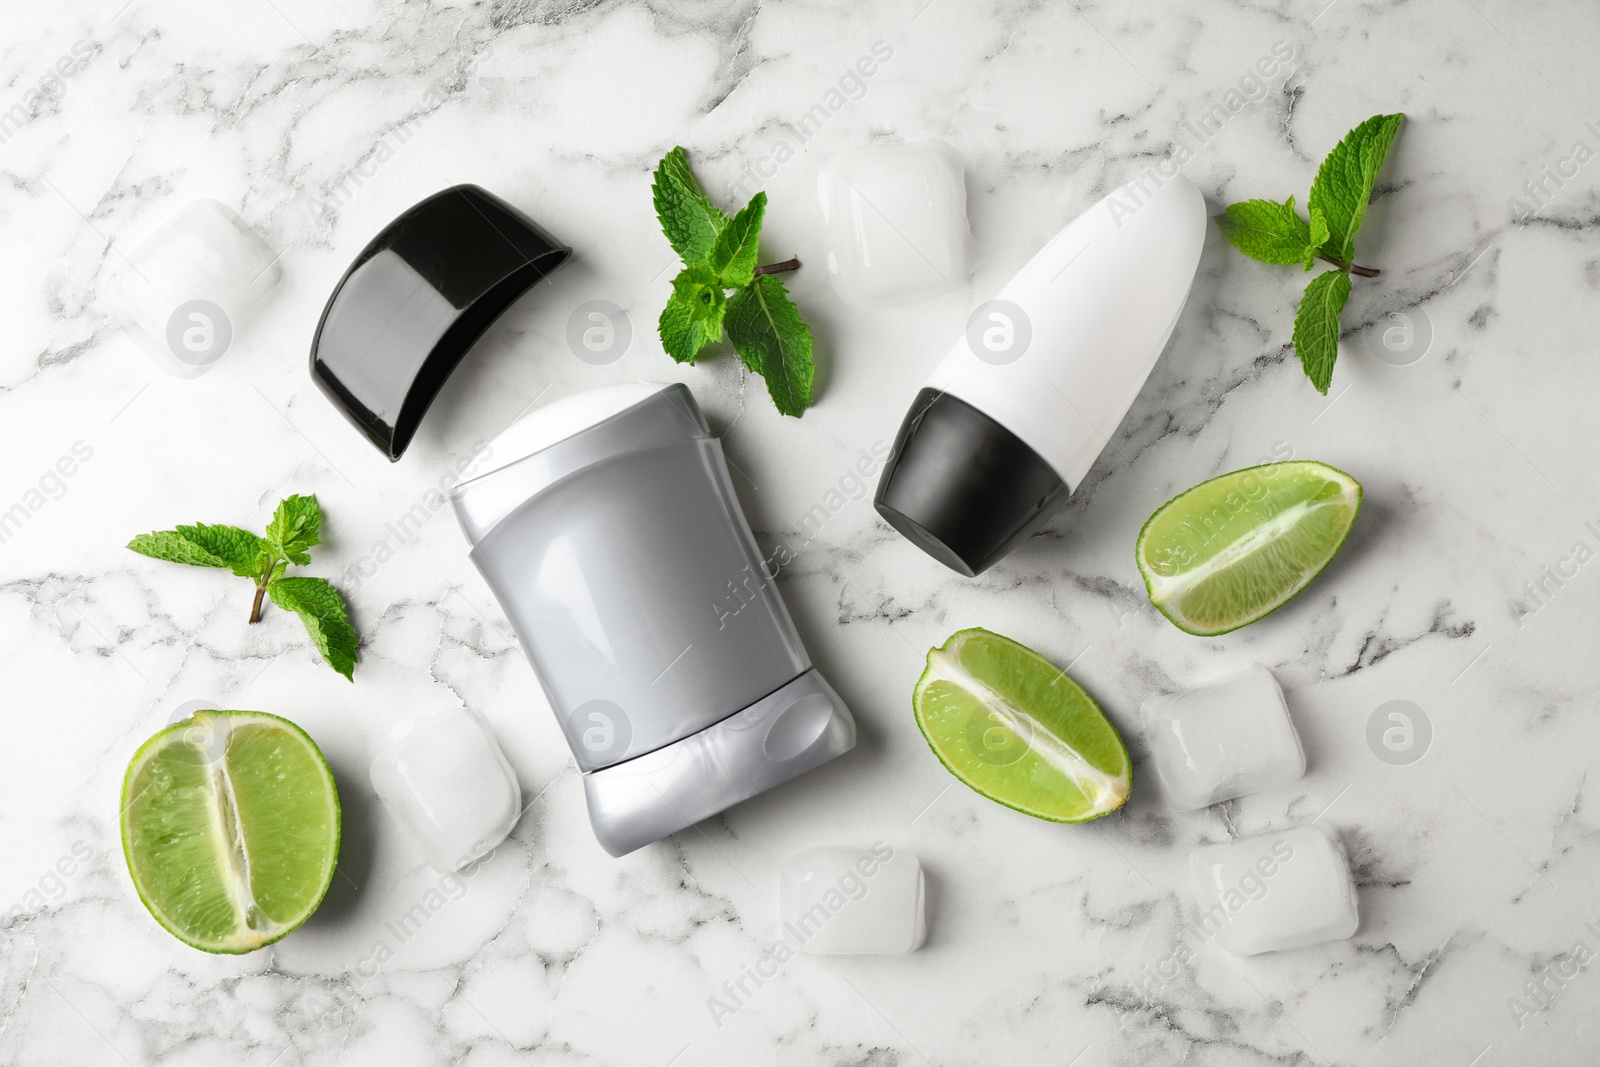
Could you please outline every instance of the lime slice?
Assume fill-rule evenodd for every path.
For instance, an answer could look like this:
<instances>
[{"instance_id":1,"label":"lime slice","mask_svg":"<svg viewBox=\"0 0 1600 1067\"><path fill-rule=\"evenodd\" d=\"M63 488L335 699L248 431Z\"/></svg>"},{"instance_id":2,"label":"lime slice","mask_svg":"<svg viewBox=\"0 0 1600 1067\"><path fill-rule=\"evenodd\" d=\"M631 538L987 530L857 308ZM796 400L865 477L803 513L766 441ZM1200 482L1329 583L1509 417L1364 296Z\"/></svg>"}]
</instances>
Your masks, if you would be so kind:
<instances>
[{"instance_id":1,"label":"lime slice","mask_svg":"<svg viewBox=\"0 0 1600 1067\"><path fill-rule=\"evenodd\" d=\"M1137 539L1136 556L1152 604L1180 629L1199 636L1217 636L1262 618L1291 599L1328 565L1345 541L1360 509L1362 486L1342 471L1315 461L1292 461L1247 468L1206 481L1169 501L1148 520Z\"/></svg>"},{"instance_id":2,"label":"lime slice","mask_svg":"<svg viewBox=\"0 0 1600 1067\"><path fill-rule=\"evenodd\" d=\"M1131 785L1131 765L1123 740L1095 703L1074 680L1031 649L985 629L960 630L927 656L927 666L912 694L917 724L935 754L950 772L980 794L1029 815L1058 822L1084 822L1115 811L1127 800Z\"/></svg>"},{"instance_id":3,"label":"lime slice","mask_svg":"<svg viewBox=\"0 0 1600 1067\"><path fill-rule=\"evenodd\" d=\"M125 855L135 888L155 919L172 934L193 947L214 953L245 953L277 941L302 924L316 909L330 884L339 851L341 819L335 783L319 748L299 726L276 716L252 711L202 711L155 734L135 753L124 778L121 830Z\"/></svg>"}]
</instances>

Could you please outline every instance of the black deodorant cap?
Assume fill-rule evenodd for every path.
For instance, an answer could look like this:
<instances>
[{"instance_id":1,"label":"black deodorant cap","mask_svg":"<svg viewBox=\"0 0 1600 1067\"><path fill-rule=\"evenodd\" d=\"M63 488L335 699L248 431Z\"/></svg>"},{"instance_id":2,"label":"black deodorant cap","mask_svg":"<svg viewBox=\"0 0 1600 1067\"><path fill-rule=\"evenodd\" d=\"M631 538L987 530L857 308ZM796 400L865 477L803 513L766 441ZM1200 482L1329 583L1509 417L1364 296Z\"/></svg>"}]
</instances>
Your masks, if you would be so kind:
<instances>
[{"instance_id":1,"label":"black deodorant cap","mask_svg":"<svg viewBox=\"0 0 1600 1067\"><path fill-rule=\"evenodd\" d=\"M453 370L488 327L528 289L569 258L570 249L509 203L473 184L448 188L416 204L393 221L366 246L332 292L313 337L310 359L311 377L344 415L393 461L399 459L417 431L421 418Z\"/></svg>"},{"instance_id":2,"label":"black deodorant cap","mask_svg":"<svg viewBox=\"0 0 1600 1067\"><path fill-rule=\"evenodd\" d=\"M1013 432L978 409L948 393L925 387L917 396L900 429L875 497L875 508L890 525L937 560L964 576L976 576L1037 530L1068 497L1070 489L1047 462Z\"/></svg>"}]
</instances>

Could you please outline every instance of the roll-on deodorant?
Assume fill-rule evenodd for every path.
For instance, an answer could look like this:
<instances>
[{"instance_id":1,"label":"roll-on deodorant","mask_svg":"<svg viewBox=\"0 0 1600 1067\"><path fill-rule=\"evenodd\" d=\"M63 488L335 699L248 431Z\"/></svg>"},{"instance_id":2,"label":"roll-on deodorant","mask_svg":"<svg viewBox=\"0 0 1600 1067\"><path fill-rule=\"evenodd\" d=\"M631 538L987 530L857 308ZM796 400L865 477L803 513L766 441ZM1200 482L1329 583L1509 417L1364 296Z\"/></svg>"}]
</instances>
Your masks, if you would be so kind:
<instances>
[{"instance_id":1,"label":"roll-on deodorant","mask_svg":"<svg viewBox=\"0 0 1600 1067\"><path fill-rule=\"evenodd\" d=\"M973 312L966 330L918 393L901 426L874 502L884 519L934 558L968 577L981 573L1041 526L1078 486L1136 398L1174 329L1198 266L1208 220L1202 194L1180 175L1161 182L1152 174L1121 188L1079 216L1040 250L996 296Z\"/></svg>"}]
</instances>

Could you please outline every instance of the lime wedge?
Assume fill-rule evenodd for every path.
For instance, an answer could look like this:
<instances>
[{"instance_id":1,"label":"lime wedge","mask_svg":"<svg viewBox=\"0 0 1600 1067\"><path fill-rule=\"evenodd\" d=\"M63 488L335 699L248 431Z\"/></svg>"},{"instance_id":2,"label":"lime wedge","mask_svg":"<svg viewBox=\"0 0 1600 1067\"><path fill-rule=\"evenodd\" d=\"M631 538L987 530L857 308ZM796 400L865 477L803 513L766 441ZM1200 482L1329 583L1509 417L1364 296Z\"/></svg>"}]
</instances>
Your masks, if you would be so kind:
<instances>
[{"instance_id":1,"label":"lime wedge","mask_svg":"<svg viewBox=\"0 0 1600 1067\"><path fill-rule=\"evenodd\" d=\"M124 778L121 834L130 874L142 901L160 924L185 943L208 952L240 954L271 944L298 927L315 911L330 884L339 851L341 819L335 783L319 748L299 726L276 716L252 711L202 711L155 734L135 753Z\"/></svg>"},{"instance_id":2,"label":"lime wedge","mask_svg":"<svg viewBox=\"0 0 1600 1067\"><path fill-rule=\"evenodd\" d=\"M1152 604L1180 629L1199 636L1217 636L1262 618L1291 599L1328 565L1345 541L1360 509L1363 488L1346 473L1316 461L1292 461L1248 468L1211 479L1170 500L1148 520L1137 539L1136 558Z\"/></svg>"},{"instance_id":3,"label":"lime wedge","mask_svg":"<svg viewBox=\"0 0 1600 1067\"><path fill-rule=\"evenodd\" d=\"M916 722L933 751L949 771L975 791L1002 804L1038 818L1062 822L1085 822L1117 810L1128 798L1131 785L1131 764L1122 738L1097 705L1073 679L1031 649L983 628L955 632L940 648L929 650L926 667L913 693Z\"/></svg>"}]
</instances>

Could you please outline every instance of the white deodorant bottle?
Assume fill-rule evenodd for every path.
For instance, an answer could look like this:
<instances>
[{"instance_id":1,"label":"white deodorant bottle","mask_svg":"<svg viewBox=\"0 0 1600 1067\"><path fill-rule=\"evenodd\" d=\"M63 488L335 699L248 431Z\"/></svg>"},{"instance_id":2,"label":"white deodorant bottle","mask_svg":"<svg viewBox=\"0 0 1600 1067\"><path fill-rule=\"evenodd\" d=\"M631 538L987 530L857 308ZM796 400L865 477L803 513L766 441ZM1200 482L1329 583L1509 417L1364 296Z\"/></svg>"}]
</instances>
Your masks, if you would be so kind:
<instances>
[{"instance_id":1,"label":"white deodorant bottle","mask_svg":"<svg viewBox=\"0 0 1600 1067\"><path fill-rule=\"evenodd\" d=\"M967 330L930 376L904 419L875 497L876 509L891 525L936 559L968 577L982 572L1041 526L1078 486L1137 396L1172 333L1193 281L1205 239L1207 215L1202 193L1181 175L1162 180L1149 171L1144 179L1118 190L1082 214L1043 247L999 293L973 313Z\"/></svg>"}]
</instances>

